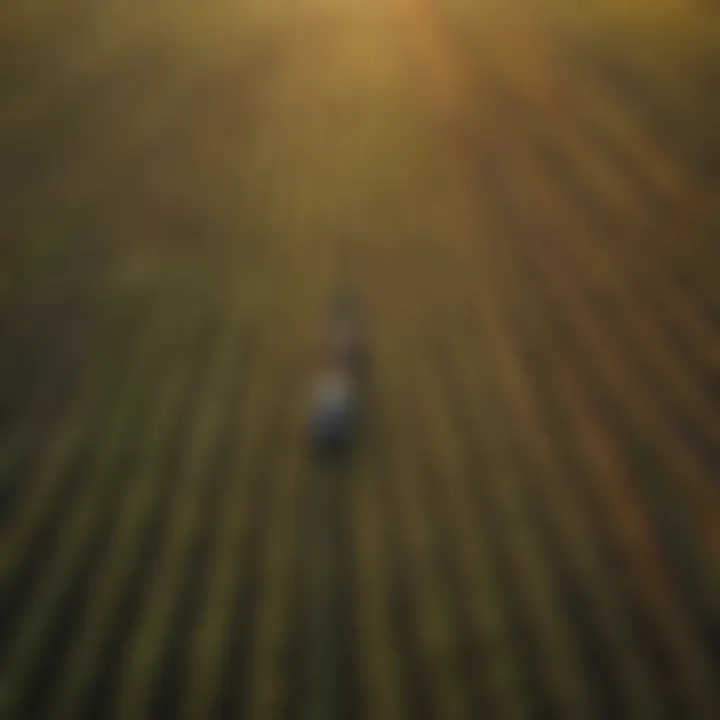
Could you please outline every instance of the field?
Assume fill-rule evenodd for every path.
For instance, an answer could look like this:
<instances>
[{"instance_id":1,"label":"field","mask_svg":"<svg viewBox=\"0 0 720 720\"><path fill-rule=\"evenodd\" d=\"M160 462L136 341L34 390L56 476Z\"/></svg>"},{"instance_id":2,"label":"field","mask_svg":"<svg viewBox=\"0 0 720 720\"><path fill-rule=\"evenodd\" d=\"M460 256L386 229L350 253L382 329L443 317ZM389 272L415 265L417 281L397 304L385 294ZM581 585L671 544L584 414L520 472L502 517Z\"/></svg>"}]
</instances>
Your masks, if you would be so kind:
<instances>
[{"instance_id":1,"label":"field","mask_svg":"<svg viewBox=\"0 0 720 720\"><path fill-rule=\"evenodd\" d=\"M187 718L448 718L719 718L720 702L720 5L706 0L127 0L4 0L0 13L0 719ZM329 295L341 279L357 287L369 318L373 372L363 429L353 456L336 465L316 461L306 447L308 393L324 331Z\"/></svg>"}]
</instances>

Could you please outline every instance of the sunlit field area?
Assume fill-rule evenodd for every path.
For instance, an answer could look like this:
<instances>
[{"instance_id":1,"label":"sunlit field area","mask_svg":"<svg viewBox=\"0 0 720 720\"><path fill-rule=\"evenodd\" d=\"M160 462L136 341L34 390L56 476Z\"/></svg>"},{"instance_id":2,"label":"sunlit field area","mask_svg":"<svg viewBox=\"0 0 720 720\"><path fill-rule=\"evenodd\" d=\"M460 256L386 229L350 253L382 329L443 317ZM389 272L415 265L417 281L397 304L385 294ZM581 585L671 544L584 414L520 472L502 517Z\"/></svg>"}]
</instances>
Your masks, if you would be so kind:
<instances>
[{"instance_id":1,"label":"sunlit field area","mask_svg":"<svg viewBox=\"0 0 720 720\"><path fill-rule=\"evenodd\" d=\"M288 718L320 720L720 718L720 4L704 0L5 0L0 5L0 719L5 720ZM362 423L350 454L331 463L309 452L307 410L330 298L340 282L355 287L369 326L370 378L364 389Z\"/></svg>"}]
</instances>

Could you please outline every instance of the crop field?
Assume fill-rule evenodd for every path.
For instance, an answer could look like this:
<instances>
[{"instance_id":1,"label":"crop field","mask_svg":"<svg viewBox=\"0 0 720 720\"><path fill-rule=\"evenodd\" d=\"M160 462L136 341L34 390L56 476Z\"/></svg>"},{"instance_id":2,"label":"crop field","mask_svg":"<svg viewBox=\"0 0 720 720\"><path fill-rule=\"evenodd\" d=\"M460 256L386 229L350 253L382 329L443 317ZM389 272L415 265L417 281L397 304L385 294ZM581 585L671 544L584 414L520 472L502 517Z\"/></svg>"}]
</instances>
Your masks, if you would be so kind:
<instances>
[{"instance_id":1,"label":"crop field","mask_svg":"<svg viewBox=\"0 0 720 720\"><path fill-rule=\"evenodd\" d=\"M6 0L0 3L0 720L114 720L230 718L376 719L720 718L720 4L707 0ZM309 394L325 332L329 297L340 281L356 287L368 318L372 372L359 435L351 455L333 464L311 456L307 435Z\"/></svg>"}]
</instances>

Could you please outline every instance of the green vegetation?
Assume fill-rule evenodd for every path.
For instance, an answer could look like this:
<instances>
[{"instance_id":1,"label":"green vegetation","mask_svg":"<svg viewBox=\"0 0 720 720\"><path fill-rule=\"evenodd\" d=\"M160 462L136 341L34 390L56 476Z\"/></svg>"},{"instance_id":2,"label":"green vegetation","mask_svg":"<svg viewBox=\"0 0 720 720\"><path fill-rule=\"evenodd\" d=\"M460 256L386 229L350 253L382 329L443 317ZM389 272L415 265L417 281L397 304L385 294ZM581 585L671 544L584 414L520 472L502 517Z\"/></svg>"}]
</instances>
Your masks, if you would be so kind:
<instances>
[{"instance_id":1,"label":"green vegetation","mask_svg":"<svg viewBox=\"0 0 720 720\"><path fill-rule=\"evenodd\" d=\"M91 2L87 0L7 0L0 9L0 677L0 718L330 718L719 717L720 642L720 292L718 288L720 18L711 3L542 0L341 0ZM342 273L357 287L369 317L373 374L361 436L353 456L336 468L317 463L307 448L308 394L323 336L328 301Z\"/></svg>"}]
</instances>

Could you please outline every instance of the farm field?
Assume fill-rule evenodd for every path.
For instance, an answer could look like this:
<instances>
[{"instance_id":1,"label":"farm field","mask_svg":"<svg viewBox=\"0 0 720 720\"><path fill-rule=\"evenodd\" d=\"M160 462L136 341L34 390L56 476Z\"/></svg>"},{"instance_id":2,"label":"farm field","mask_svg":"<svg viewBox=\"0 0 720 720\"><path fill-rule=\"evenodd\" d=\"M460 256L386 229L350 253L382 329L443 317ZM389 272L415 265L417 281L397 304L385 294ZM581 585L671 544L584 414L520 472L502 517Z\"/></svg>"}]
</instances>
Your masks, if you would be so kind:
<instances>
[{"instance_id":1,"label":"farm field","mask_svg":"<svg viewBox=\"0 0 720 720\"><path fill-rule=\"evenodd\" d=\"M0 720L202 718L412 719L435 718L719 718L720 695L720 5L697 0L209 0L4 0L0 13ZM309 392L325 330L329 297L341 280L357 288L370 323L372 374L360 436L350 457L331 465L311 456L307 440Z\"/></svg>"}]
</instances>

